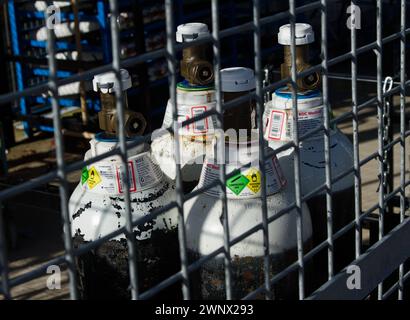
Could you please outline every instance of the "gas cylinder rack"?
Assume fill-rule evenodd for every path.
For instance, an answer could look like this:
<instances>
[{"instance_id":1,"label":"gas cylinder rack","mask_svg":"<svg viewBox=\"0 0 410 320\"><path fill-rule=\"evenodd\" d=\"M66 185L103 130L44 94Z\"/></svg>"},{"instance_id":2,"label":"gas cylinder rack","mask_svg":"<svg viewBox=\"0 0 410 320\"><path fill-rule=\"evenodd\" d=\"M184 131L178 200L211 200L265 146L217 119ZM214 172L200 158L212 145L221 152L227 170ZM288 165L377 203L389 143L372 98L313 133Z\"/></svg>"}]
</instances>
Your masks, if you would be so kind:
<instances>
[{"instance_id":1,"label":"gas cylinder rack","mask_svg":"<svg viewBox=\"0 0 410 320\"><path fill-rule=\"evenodd\" d=\"M74 28L75 18L75 11L70 1L56 2L60 9L61 24L55 26L57 34L56 50L56 56L59 66L58 78L62 79L82 70L86 70L99 64L111 62L111 46L110 31L108 27L109 11L107 0L99 0L97 1L78 1L78 22L80 43L76 45ZM21 1L9 0L7 4L12 53L11 60L15 62L16 90L20 90L44 82L48 75L46 56L46 47L44 21L46 5L44 1ZM135 23L138 12L137 2L121 1L120 7L121 53L122 59L144 52L137 40L141 38L139 25ZM29 115L36 115L45 118L50 110L50 99L44 95L24 98L20 100L17 113L21 119L26 120ZM80 107L79 93L80 95L79 82L72 85L59 90L60 97L59 104L65 112ZM91 90L91 83L85 83L85 101L87 109L97 112L100 110L100 103L97 97L88 94ZM23 126L26 134L30 135L33 129L44 131L54 131L52 126L42 124L42 120L33 122L33 116L30 121L23 121ZM134 85L140 83L141 68L135 67L133 71ZM130 90L132 95L139 90L135 86ZM81 50L81 61L79 61L79 50Z\"/></svg>"},{"instance_id":2,"label":"gas cylinder rack","mask_svg":"<svg viewBox=\"0 0 410 320\"><path fill-rule=\"evenodd\" d=\"M19 91L44 82L48 76L46 48L47 44L46 38L45 19L44 11L48 5L43 1L22 1L8 0L7 4L12 54L11 59L14 63L16 82L15 91ZM75 14L70 10L71 4L69 0L59 4L61 23L60 37L56 43L56 57L59 61L60 70L57 76L61 79L66 78L82 69L88 69L94 66L92 61L100 61L106 63L110 60L110 50L106 17L106 6L105 1L97 0L96 11L84 1L79 2L78 18L80 26L80 31L99 33L100 43L96 43L81 35L81 49L83 53L82 62L78 61L78 49L73 38L73 32L69 30L74 24ZM28 116L40 116L36 118L47 118L47 112L51 111L50 98L46 95L35 95L23 98L19 102L17 113L23 121L24 130L27 135L31 135L34 129L45 131L53 131L53 127L40 120L34 124ZM80 106L79 97L79 82L59 91L61 97L59 103L63 111L73 110L73 106ZM86 104L88 109L99 109L99 100L87 97Z\"/></svg>"},{"instance_id":3,"label":"gas cylinder rack","mask_svg":"<svg viewBox=\"0 0 410 320\"><path fill-rule=\"evenodd\" d=\"M402 0L400 8L400 30L383 37L383 16L384 0L375 0L377 9L373 17L376 21L376 36L363 46L358 46L356 39L356 28L351 28L351 52L329 59L328 54L328 34L327 12L329 1L312 1L305 5L296 7L295 0L289 0L289 8L279 14L274 14L265 19L260 19L259 1L253 1L253 21L220 30L218 0L212 0L212 34L183 45L175 42L174 0L165 0L167 45L165 50L156 50L126 61L119 61L120 37L118 30L113 30L113 63L70 77L66 81L90 80L95 76L104 72L114 71L117 81L121 80L121 67L143 63L160 56L167 57L170 103L172 111L173 129L177 129L178 112L176 54L185 48L207 43L213 46L214 58L214 73L218 80L222 76L220 44L229 36L245 32L252 33L254 40L255 75L262 75L260 41L261 27L282 19L288 20L289 38L288 44L290 73L284 67L284 78L263 88L259 76L253 88L230 101L221 99L220 95L228 96L221 81L215 81L216 105L214 109L183 122L183 127L217 114L222 119L225 110L232 110L246 100L255 98L259 133L257 144L261 153L258 159L263 161L293 147L294 171L287 175L288 186L295 189L295 201L272 217L264 214L269 200L265 189L266 174L270 172L260 165L261 181L253 187L261 189L261 201L265 208L260 211L262 221L235 235L228 221L229 199L226 194L226 182L240 172L226 170L225 163L214 168L216 180L188 194L183 194L181 164L176 164L176 199L167 205L154 209L143 217L134 218L131 214L132 203L128 191L133 182L128 179L128 152L151 140L152 136L148 134L128 143L125 117L119 117L119 143L100 153L91 154L84 160L66 166L59 118L60 114L56 99L56 89L62 84L52 73L56 67L54 59L50 60L50 87L39 86L0 96L1 105L35 93L41 93L54 88L53 100L56 152L59 159L58 168L40 177L0 191L0 202L60 177L64 179L66 174L82 168L95 165L102 160L117 155L123 181L125 210L124 225L102 237L74 249L72 242L67 190L60 178L61 210L65 251L40 267L15 276L9 274L7 252L0 249L1 293L7 298L13 298L11 289L45 274L48 266L63 265L68 267L71 299L78 299L76 258L95 249L116 236L125 235L130 245L134 241L133 230L166 212L178 209L178 237L181 266L178 272L149 289L142 291L137 280L141 273L134 258L129 260L130 290L132 299L148 299L176 283L181 284L183 297L187 299L192 298L190 283L193 273L216 257L225 259L220 265L225 272L225 280L220 284L227 298L243 298L247 299L271 297L273 286L293 272L297 272L297 294L299 299L366 299L375 288L379 300L395 296L401 300L409 294L408 288L404 285L410 276L406 262L410 257L409 243L410 239L410 220L406 203L406 192L410 183L406 170L407 157L406 146L410 132L406 122L406 89L410 84L405 73L406 49L406 37L410 32L406 18L407 1ZM226 231L218 244L192 263L188 260L187 233L194 234L184 219L190 211L189 205L195 197L202 197L221 184L222 194L220 204L222 213L219 217ZM263 136L263 95L290 83L288 100L292 108L292 140L275 149L265 150ZM251 284L252 291L245 296L235 296L235 257L230 255L231 249L257 233L263 234L265 242L263 256L264 273L257 285ZM296 14L320 8L321 12L320 37L322 63L308 66L301 72L297 70L296 53L299 49L296 40ZM383 154L395 146L400 150L400 183L392 190L380 189L377 200L369 209L363 209L361 201L361 168L374 159L377 163L376 176L384 186L386 180L386 169ZM266 241L270 240L268 227L282 218L289 217L291 212L296 212L292 230L296 236L296 254L289 255L293 262L274 274L270 274L271 252ZM315 72L320 73L322 80L319 86L322 97L323 121L318 127L303 134L299 133L298 118L301 105L298 95L300 80L310 80L308 76ZM325 183L303 195L301 172L301 149L299 143L319 132L324 139L323 153L326 157L322 167L325 174ZM329 98L329 68L342 61L351 62L351 92L346 93L351 100L351 110L332 118ZM303 218L303 203L324 189L326 194L326 239L313 248L305 247L304 234L309 227ZM353 125L353 164L344 172L334 177L332 163L332 127L347 119ZM331 229L337 218L332 203L336 183L354 173L354 219L338 231ZM346 268L338 273L334 269L333 242L351 230L354 231L354 260L349 263L361 271L360 288L347 285L351 274ZM359 152L359 113L368 108L378 111L377 146L372 154L362 159ZM377 61L377 76L375 80L376 97L360 97L358 90L358 57L366 52L374 54ZM323 248L327 253L326 283L310 295L306 288L308 262ZM400 60L400 77L383 90L383 44L399 41L401 49L399 54L386 58ZM387 144L384 139L385 129L386 99L393 95L400 95L400 131L398 137ZM376 243L369 249L362 246L360 236L363 223L373 211L377 213L378 235ZM399 220L392 230L385 229L385 216L387 203L398 194L400 202ZM120 91L110 99L110 104L118 106L120 115L126 111L125 93ZM117 0L110 0L113 10L111 17L116 21L119 16ZM241 174L237 190L248 188L248 178ZM95 173L88 188L103 187ZM49 53L53 58L56 50L53 35L51 31ZM389 286L384 282L395 270L394 283ZM254 272L243 272L244 278L253 280ZM223 148L217 148L218 159L223 159ZM180 150L179 140L175 138L176 156ZM129 253L139 250L138 246L129 246ZM0 234L4 233L4 224L0 218ZM285 234L289 230L278 228ZM174 130L174 135L179 135L179 130ZM223 127L219 120L216 127ZM224 139L219 139L219 144L224 143ZM108 147L105 142L100 146ZM214 222L213 226L222 226ZM276 93L281 99L281 92Z\"/></svg>"}]
</instances>

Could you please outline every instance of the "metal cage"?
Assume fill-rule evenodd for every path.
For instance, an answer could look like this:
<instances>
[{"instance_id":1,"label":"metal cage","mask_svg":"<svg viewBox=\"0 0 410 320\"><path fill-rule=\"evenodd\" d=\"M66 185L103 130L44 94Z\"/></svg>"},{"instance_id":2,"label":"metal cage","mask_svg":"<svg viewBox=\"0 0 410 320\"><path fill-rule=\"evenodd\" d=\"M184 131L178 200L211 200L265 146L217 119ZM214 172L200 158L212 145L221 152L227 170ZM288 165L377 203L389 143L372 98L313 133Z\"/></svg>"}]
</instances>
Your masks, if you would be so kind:
<instances>
[{"instance_id":1,"label":"metal cage","mask_svg":"<svg viewBox=\"0 0 410 320\"><path fill-rule=\"evenodd\" d=\"M220 31L218 16L219 0L212 0L212 35L185 44L175 44L175 33L173 0L165 0L167 41L165 49L157 50L124 60L120 60L119 45L119 28L116 22L119 16L117 0L110 0L112 49L112 63L62 79L58 79L55 56L55 36L53 30L48 28L49 82L22 90L0 95L0 104L9 103L30 95L50 91L52 99L54 134L57 158L57 169L37 178L0 191L0 202L54 180L58 180L61 200L61 215L64 226L64 236L65 254L57 257L36 269L10 279L4 236L0 238L1 295L11 300L11 288L29 281L44 274L50 265L68 265L70 294L72 299L77 299L75 257L93 249L117 235L125 234L128 243L130 284L132 299L148 299L164 288L180 281L184 299L190 299L189 275L207 261L219 254L224 254L226 271L225 283L227 300L232 298L232 279L229 272L231 261L229 248L259 230L263 230L265 242L268 237L268 224L296 207L298 215L297 224L297 260L283 271L271 277L269 273L269 252L265 252L264 284L243 299L251 299L261 294L268 296L272 285L293 271L298 270L299 299L365 299L377 286L379 299L383 299L398 291L398 299L403 299L404 283L410 274L405 272L404 263L410 256L410 248L406 245L410 240L410 220L406 216L406 188L410 182L406 177L406 139L410 132L406 129L405 106L406 89L410 83L406 78L406 37L410 30L406 26L406 0L400 0L401 12L400 31L383 37L382 15L383 1L377 0L376 22L376 41L357 48L356 29L351 27L351 50L332 59L328 59L327 22L327 10L332 1L328 0L313 1L297 8L294 0L289 0L289 10L261 18L259 0L253 0L253 21ZM191 264L187 260L183 203L195 195L222 184L234 174L227 175L224 166L220 166L220 180L187 195L183 195L181 171L178 164L176 181L177 197L176 201L137 220L131 219L129 185L124 185L127 225L112 233L74 250L71 236L68 207L67 174L109 156L120 155L124 165L127 161L127 149L144 142L150 142L150 134L141 137L131 144L127 143L124 129L120 131L118 147L103 155L84 161L66 165L63 157L64 149L58 92L59 86L77 81L90 80L93 76L103 72L113 71L120 80L120 69L142 63L153 58L166 57L168 64L169 93L173 108L175 147L179 151L176 97L176 54L185 47L206 42L212 44L214 57L215 87L217 94L217 108L184 122L183 126L216 114L221 128L221 116L224 110L234 108L246 99L252 98L256 100L260 139L260 153L263 159L290 148L294 148L295 188L295 203L274 217L268 218L266 206L262 206L263 222L236 238L224 237L224 246ZM296 79L315 71L322 74L322 89L325 108L329 111L329 67L344 61L351 61L351 74L348 78L351 82L352 110L332 119L326 111L323 126L300 137L297 129L297 116L294 119L294 142L289 143L267 155L263 147L262 121L264 94L291 81L293 88L293 114L297 114ZM142 224L171 208L179 208L179 240L181 263L180 271L147 291L139 293L138 286L136 255L138 248L132 235L133 227ZM257 81L256 89L245 96L226 103L222 103L220 74L221 64L220 44L225 38L244 32L253 32L254 46L254 64ZM289 19L291 29L292 77L266 86L262 86L261 43L261 27L281 19ZM384 185L386 177L384 151L392 149L397 144L400 148L400 186L388 193L380 187L378 203L365 212L361 209L361 167L373 159L378 159L380 183ZM321 22L321 63L301 73L296 73L295 42L295 31L296 15L314 9L320 10ZM314 134L323 129L324 135L326 181L321 187L305 196L301 194L299 142ZM322 190L326 190L327 208L327 239L308 253L304 252L302 237L302 202ZM354 166L348 171L332 180L331 176L330 157L330 127L351 118L353 128ZM362 289L350 290L345 286L348 275L346 269L335 275L333 269L333 241L351 229L355 229L355 261L351 262L362 269ZM355 198L355 219L335 234L332 229L332 184L353 172L354 174ZM376 105L378 114L378 150L364 159L359 158L359 111L371 105ZM377 59L377 96L359 104L357 91L358 75L357 56L373 50ZM305 263L324 247L328 250L328 281L310 296L305 297ZM383 74L382 69L383 45L395 41L400 41L400 70L399 79L389 91L383 92ZM387 143L383 139L384 133L385 100L395 94L400 94L400 137ZM361 252L361 224L372 212L378 212L378 242L365 252ZM384 233L384 220L387 202L399 195L400 223L389 233ZM389 288L383 288L382 283L394 270L400 270L396 284ZM120 127L124 128L124 110L121 95L117 95L116 101ZM4 235L4 223L0 218L0 235ZM229 235L228 225L224 218L224 229ZM266 190L262 189L262 197L266 200ZM123 165L123 175L127 177L128 173ZM226 218L226 200L223 212ZM262 170L262 182L266 173ZM175 152L178 162L179 152ZM226 190L221 196L226 198ZM378 264L384 268L375 268ZM355 6L357 1L350 1Z\"/></svg>"}]
</instances>

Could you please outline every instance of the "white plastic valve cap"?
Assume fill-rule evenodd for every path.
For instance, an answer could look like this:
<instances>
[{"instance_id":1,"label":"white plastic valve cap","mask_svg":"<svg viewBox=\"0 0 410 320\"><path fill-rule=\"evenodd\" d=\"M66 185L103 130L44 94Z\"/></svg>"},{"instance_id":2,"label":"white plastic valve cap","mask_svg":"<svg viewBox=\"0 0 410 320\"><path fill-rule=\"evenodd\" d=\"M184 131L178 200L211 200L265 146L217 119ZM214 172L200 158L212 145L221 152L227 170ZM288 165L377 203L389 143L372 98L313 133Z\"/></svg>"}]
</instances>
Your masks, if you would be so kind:
<instances>
[{"instance_id":1,"label":"white plastic valve cap","mask_svg":"<svg viewBox=\"0 0 410 320\"><path fill-rule=\"evenodd\" d=\"M241 92L253 90L255 87L255 75L253 70L248 68L240 67L235 67L231 68L221 69L221 86L223 92Z\"/></svg>"},{"instance_id":2,"label":"white plastic valve cap","mask_svg":"<svg viewBox=\"0 0 410 320\"><path fill-rule=\"evenodd\" d=\"M313 28L310 24L302 23L295 23L295 45L302 45L311 43L315 40ZM278 36L278 40L279 44L284 45L291 45L291 24L287 24L280 27Z\"/></svg>"},{"instance_id":3,"label":"white plastic valve cap","mask_svg":"<svg viewBox=\"0 0 410 320\"><path fill-rule=\"evenodd\" d=\"M183 24L178 26L177 28L176 37L176 41L181 43L184 42L189 42L202 37L209 35L210 33L207 25L203 23L186 23L188 24Z\"/></svg>"},{"instance_id":4,"label":"white plastic valve cap","mask_svg":"<svg viewBox=\"0 0 410 320\"><path fill-rule=\"evenodd\" d=\"M104 93L112 93L119 90L120 87L114 72L106 72L108 73L99 74L93 77L93 90L97 92L100 91ZM127 70L121 68L120 73L121 74L122 90L124 91L132 87L132 83L130 75Z\"/></svg>"}]
</instances>

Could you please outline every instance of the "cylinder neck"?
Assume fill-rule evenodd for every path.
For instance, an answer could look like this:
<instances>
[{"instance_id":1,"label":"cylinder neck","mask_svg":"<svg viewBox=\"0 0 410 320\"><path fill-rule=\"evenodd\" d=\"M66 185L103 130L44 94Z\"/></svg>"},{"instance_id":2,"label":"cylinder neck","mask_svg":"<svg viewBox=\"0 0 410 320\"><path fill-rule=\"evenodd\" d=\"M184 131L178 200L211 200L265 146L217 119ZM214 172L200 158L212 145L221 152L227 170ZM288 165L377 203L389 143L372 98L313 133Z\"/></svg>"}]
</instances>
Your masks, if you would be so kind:
<instances>
[{"instance_id":1,"label":"cylinder neck","mask_svg":"<svg viewBox=\"0 0 410 320\"><path fill-rule=\"evenodd\" d=\"M253 128L252 121L252 112L254 108L251 99L247 100L234 108L224 111L224 130L233 129L237 131L237 133L240 129L248 131L249 136ZM247 90L242 92L223 92L223 98L224 102L227 102L236 99L249 93Z\"/></svg>"}]
</instances>

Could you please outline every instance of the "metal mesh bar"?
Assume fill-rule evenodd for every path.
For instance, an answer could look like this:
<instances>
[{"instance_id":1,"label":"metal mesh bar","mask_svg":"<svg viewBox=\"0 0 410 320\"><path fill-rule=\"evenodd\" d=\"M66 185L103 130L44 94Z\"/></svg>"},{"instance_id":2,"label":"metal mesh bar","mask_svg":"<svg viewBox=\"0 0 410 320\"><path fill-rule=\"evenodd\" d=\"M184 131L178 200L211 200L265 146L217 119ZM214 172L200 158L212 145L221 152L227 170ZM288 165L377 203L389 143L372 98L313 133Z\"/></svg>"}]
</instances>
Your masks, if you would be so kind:
<instances>
[{"instance_id":1,"label":"metal mesh bar","mask_svg":"<svg viewBox=\"0 0 410 320\"><path fill-rule=\"evenodd\" d=\"M111 26L112 56L112 64L116 79L119 85L118 92L115 92L116 107L118 118L118 128L120 128L118 135L122 165L119 171L125 182L124 185L125 215L126 219L126 230L125 234L127 239L129 271L131 296L133 301L134 300L138 299L139 291L138 284L136 240L133 232L130 192L130 176L128 168L128 154L127 141L125 127L125 116L123 98L123 92L120 68L120 47L118 19L119 18L118 5L117 0L110 0Z\"/></svg>"},{"instance_id":2,"label":"metal mesh bar","mask_svg":"<svg viewBox=\"0 0 410 320\"><path fill-rule=\"evenodd\" d=\"M298 126L297 88L296 79L297 81L296 59L296 46L295 25L296 21L295 8L295 0L289 0L289 7L291 31L291 47L292 65L291 69L292 87L292 102L293 124L293 140L295 145L294 148L294 165L295 193L297 217L297 250L299 269L299 298L300 300L304 299L305 294L304 281L304 269L303 246L303 233L302 214L301 187L300 179L301 175L300 171L300 150Z\"/></svg>"},{"instance_id":3,"label":"metal mesh bar","mask_svg":"<svg viewBox=\"0 0 410 320\"><path fill-rule=\"evenodd\" d=\"M182 179L181 169L179 128L178 119L177 106L176 87L177 83L176 60L176 56L174 34L174 27L173 0L165 0L166 24L167 42L166 47L167 53L168 75L169 82L170 100L172 107L172 112L174 136L174 145L176 165L176 177L177 205L179 217L178 222L178 230L181 264L181 271L183 279L182 286L183 295L184 299L190 299L190 289L188 267L188 259L186 245L186 233L184 217L184 203Z\"/></svg>"},{"instance_id":4,"label":"metal mesh bar","mask_svg":"<svg viewBox=\"0 0 410 320\"><path fill-rule=\"evenodd\" d=\"M377 103L378 125L378 149L379 171L380 188L379 189L379 234L378 236L380 241L383 237L384 233L384 213L385 209L384 194L384 182L385 184L383 154L384 156L383 143L384 143L383 136L384 132L383 119L384 112L383 107L382 75L382 45L382 0L377 0L376 17L377 40L376 41L377 45L375 49L375 53L377 58ZM383 285L381 282L378 287L378 299L382 301L383 289Z\"/></svg>"},{"instance_id":5,"label":"metal mesh bar","mask_svg":"<svg viewBox=\"0 0 410 320\"><path fill-rule=\"evenodd\" d=\"M400 47L400 149L401 153L400 160L400 223L403 223L405 218L406 196L406 178L405 174L406 170L406 120L405 108L406 86L405 87L406 79L406 36L405 32L406 26L406 0L401 0L401 25L400 32L401 30ZM398 299L402 300L404 296L404 266L402 263L399 268L398 295Z\"/></svg>"},{"instance_id":6,"label":"metal mesh bar","mask_svg":"<svg viewBox=\"0 0 410 320\"><path fill-rule=\"evenodd\" d=\"M361 226L360 222L361 206L361 173L360 164L359 141L359 119L358 110L357 83L357 43L356 36L357 34L355 25L351 25L351 52L352 56L351 61L351 72L352 76L351 81L352 99L353 119L352 123L353 131L353 155L354 177L355 199L355 255L356 259L360 256L361 250ZM356 16L356 1L354 0L351 3L351 7L354 13L354 19Z\"/></svg>"},{"instance_id":7,"label":"metal mesh bar","mask_svg":"<svg viewBox=\"0 0 410 320\"><path fill-rule=\"evenodd\" d=\"M410 271L405 274L406 275L402 274L401 279L397 282L385 292L383 296L383 300L385 300L391 296L397 289L398 291L399 297L399 301L403 299L403 283L407 281L410 277Z\"/></svg>"},{"instance_id":8,"label":"metal mesh bar","mask_svg":"<svg viewBox=\"0 0 410 320\"><path fill-rule=\"evenodd\" d=\"M221 213L224 235L223 239L224 243L224 256L226 297L229 301L233 298L232 293L232 284L231 261L229 239L230 239L228 214L227 207L226 185L225 144L225 137L223 131L223 111L221 85L221 77L220 73L221 67L220 42L219 13L219 0L212 0L211 4L212 16L212 31L213 45L214 67L216 99L217 123L217 132L216 136L217 142L217 158L219 161L219 178L221 191L219 197L222 204L222 213Z\"/></svg>"},{"instance_id":9,"label":"metal mesh bar","mask_svg":"<svg viewBox=\"0 0 410 320\"><path fill-rule=\"evenodd\" d=\"M70 295L71 299L78 299L77 282L77 273L75 263L75 257L73 251L73 246L71 234L71 228L69 216L68 203L69 198L68 195L67 174L65 166L64 153L64 146L62 132L61 114L60 110L58 92L58 86L56 83L57 75L57 71L55 53L55 38L54 29L47 28L47 51L49 55L49 87L51 95L51 101L53 116L53 124L55 129L54 138L56 148L57 168L57 175L59 182L59 188L61 212L64 234L64 244L69 275L69 281ZM49 17L48 13L46 13L46 19L50 18Z\"/></svg>"},{"instance_id":10,"label":"metal mesh bar","mask_svg":"<svg viewBox=\"0 0 410 320\"><path fill-rule=\"evenodd\" d=\"M261 30L260 21L260 7L259 9L260 1L258 0L253 0L253 14L254 32L253 36L254 40L254 50L255 58L254 62L255 66L256 88L256 115L258 127L259 145L259 164L261 175L262 219L263 240L264 250L264 269L265 285L266 299L270 299L273 298L271 290L270 279L270 272L271 268L270 257L269 238L268 213L267 204L266 181L265 158L266 160L265 148L265 144L263 133L263 114L264 112L262 82L261 51L261 38L260 34Z\"/></svg>"},{"instance_id":11,"label":"metal mesh bar","mask_svg":"<svg viewBox=\"0 0 410 320\"><path fill-rule=\"evenodd\" d=\"M401 9L400 12L400 23L401 25L400 30L401 34L400 41L400 140L400 149L401 153L400 160L400 184L401 188L400 193L400 223L403 223L405 218L406 204L406 133L406 63L406 15L407 1L402 0L400 4ZM404 280L404 266L402 263L399 268L398 297L399 300L403 300L404 294L403 290Z\"/></svg>"},{"instance_id":12,"label":"metal mesh bar","mask_svg":"<svg viewBox=\"0 0 410 320\"><path fill-rule=\"evenodd\" d=\"M331 279L334 272L333 261L334 263L333 252L333 220L332 197L331 155L330 152L330 117L331 111L328 99L328 64L327 41L327 0L322 0L321 15L321 43L322 65L322 88L324 112L324 144L325 166L326 182L325 180L326 190L327 231L328 251L328 278Z\"/></svg>"},{"instance_id":13,"label":"metal mesh bar","mask_svg":"<svg viewBox=\"0 0 410 320\"><path fill-rule=\"evenodd\" d=\"M6 299L11 299L10 287L9 280L9 269L7 251L7 245L5 235L6 226L5 225L3 213L2 203L0 201L0 267L1 281L1 285L2 293Z\"/></svg>"}]
</instances>

